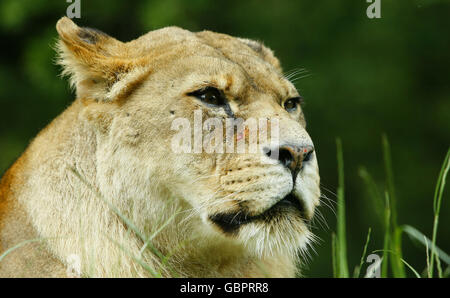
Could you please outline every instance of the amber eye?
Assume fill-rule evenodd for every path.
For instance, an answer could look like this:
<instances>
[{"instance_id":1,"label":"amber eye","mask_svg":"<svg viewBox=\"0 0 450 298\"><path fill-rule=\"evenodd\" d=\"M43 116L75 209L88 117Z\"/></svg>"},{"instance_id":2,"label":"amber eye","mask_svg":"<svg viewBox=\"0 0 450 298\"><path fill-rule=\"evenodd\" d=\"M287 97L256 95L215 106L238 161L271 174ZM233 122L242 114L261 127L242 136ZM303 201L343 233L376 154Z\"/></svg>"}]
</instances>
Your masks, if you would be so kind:
<instances>
[{"instance_id":1,"label":"amber eye","mask_svg":"<svg viewBox=\"0 0 450 298\"><path fill-rule=\"evenodd\" d=\"M301 103L302 99L301 97L295 97L297 98L292 98L287 100L284 104L284 108L289 112L293 112L297 110L300 103Z\"/></svg>"},{"instance_id":2,"label":"amber eye","mask_svg":"<svg viewBox=\"0 0 450 298\"><path fill-rule=\"evenodd\" d=\"M193 96L199 99L203 102L210 105L218 106L222 106L226 104L225 98L222 92L219 90L213 87L206 87L188 94L189 96Z\"/></svg>"}]
</instances>

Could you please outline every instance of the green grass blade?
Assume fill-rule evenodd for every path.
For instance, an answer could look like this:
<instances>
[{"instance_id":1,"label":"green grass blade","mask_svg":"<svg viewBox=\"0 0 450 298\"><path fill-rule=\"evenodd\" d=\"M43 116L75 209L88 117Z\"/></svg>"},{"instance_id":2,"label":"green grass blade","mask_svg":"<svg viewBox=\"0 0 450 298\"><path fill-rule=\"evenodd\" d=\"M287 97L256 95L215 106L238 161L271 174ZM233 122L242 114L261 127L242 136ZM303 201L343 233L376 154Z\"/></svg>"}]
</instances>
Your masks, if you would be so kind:
<instances>
[{"instance_id":1,"label":"green grass blade","mask_svg":"<svg viewBox=\"0 0 450 298\"><path fill-rule=\"evenodd\" d=\"M9 254L15 250L27 244L31 243L44 241L50 238L34 238L36 239L31 239L23 241L8 249L0 255L0 262Z\"/></svg>"},{"instance_id":2,"label":"green grass blade","mask_svg":"<svg viewBox=\"0 0 450 298\"><path fill-rule=\"evenodd\" d=\"M110 209L116 214L120 217L120 218L140 239L145 242L145 237L139 229L127 218L123 215L122 215L120 211L105 198L103 196L100 192L83 177L82 177L80 173L73 168L71 168L71 170L81 182L83 182L96 196L97 197L107 204Z\"/></svg>"},{"instance_id":3,"label":"green grass blade","mask_svg":"<svg viewBox=\"0 0 450 298\"><path fill-rule=\"evenodd\" d=\"M336 278L339 276L337 261L338 258L337 253L337 249L336 234L333 232L331 236L332 236L331 246L332 250L332 261L333 277Z\"/></svg>"},{"instance_id":4,"label":"green grass blade","mask_svg":"<svg viewBox=\"0 0 450 298\"><path fill-rule=\"evenodd\" d=\"M442 198L443 191L445 187L446 179L450 164L450 150L449 148L446 155L439 174L436 187L435 186L435 191L433 203L434 212L439 214L440 210L440 205Z\"/></svg>"},{"instance_id":5,"label":"green grass blade","mask_svg":"<svg viewBox=\"0 0 450 298\"><path fill-rule=\"evenodd\" d=\"M450 168L450 149L449 149L444 160L438 179L437 184L435 189L435 193L433 202L434 206L434 218L431 250L430 265L430 271L431 277L433 276L434 264L435 257L436 251L436 244L437 232L439 221L439 216L443 193L444 191L446 180L447 175Z\"/></svg>"},{"instance_id":6,"label":"green grass blade","mask_svg":"<svg viewBox=\"0 0 450 298\"><path fill-rule=\"evenodd\" d=\"M430 265L429 250L428 241L427 243L426 238L424 235L424 238L426 246L426 260L428 276L429 278L431 277L430 270Z\"/></svg>"},{"instance_id":7,"label":"green grass blade","mask_svg":"<svg viewBox=\"0 0 450 298\"><path fill-rule=\"evenodd\" d=\"M140 251L140 255L142 255L142 254L149 245L151 245L151 241L167 226L170 222L172 222L179 213L180 210L177 210L174 214L159 227L145 242Z\"/></svg>"},{"instance_id":8,"label":"green grass blade","mask_svg":"<svg viewBox=\"0 0 450 298\"><path fill-rule=\"evenodd\" d=\"M368 192L370 197L374 203L374 206L378 216L380 219L380 223L384 225L384 210L385 208L384 203L384 199L377 186L373 178L369 173L366 168L362 167L360 167L358 171L358 174L363 181Z\"/></svg>"},{"instance_id":9,"label":"green grass blade","mask_svg":"<svg viewBox=\"0 0 450 298\"><path fill-rule=\"evenodd\" d=\"M420 274L408 263L402 258L401 257L401 261L414 273L417 278L421 278Z\"/></svg>"},{"instance_id":10,"label":"green grass blade","mask_svg":"<svg viewBox=\"0 0 450 298\"><path fill-rule=\"evenodd\" d=\"M393 273L394 277L406 277L404 266L404 264L401 260L402 256L401 241L401 230L398 229L396 203L397 201L395 189L392 161L390 147L387 136L384 133L382 136L382 146L386 177L387 189L389 194L390 200L390 215L391 219L390 238L390 247L395 253L392 258L391 263Z\"/></svg>"},{"instance_id":11,"label":"green grass blade","mask_svg":"<svg viewBox=\"0 0 450 298\"><path fill-rule=\"evenodd\" d=\"M417 229L409 225L404 225L402 226L401 227L402 231L406 233L411 239L420 243L425 246L427 246L431 247L432 245L432 241ZM437 246L435 246L435 250L436 254L442 261L448 265L450 265L450 255L449 255Z\"/></svg>"},{"instance_id":12,"label":"green grass blade","mask_svg":"<svg viewBox=\"0 0 450 298\"><path fill-rule=\"evenodd\" d=\"M336 141L337 147L338 176L337 203L337 234L336 238L337 248L337 259L338 273L339 277L348 278L349 274L347 258L346 232L345 213L344 183L344 162L343 157L342 142L338 137Z\"/></svg>"},{"instance_id":13,"label":"green grass blade","mask_svg":"<svg viewBox=\"0 0 450 298\"><path fill-rule=\"evenodd\" d=\"M385 199L384 220L384 227L383 256L383 260L381 266L381 277L383 278L387 278L388 276L388 271L389 257L387 253L389 249L391 240L390 239L390 215L391 215L389 195L388 192L385 192Z\"/></svg>"},{"instance_id":14,"label":"green grass blade","mask_svg":"<svg viewBox=\"0 0 450 298\"><path fill-rule=\"evenodd\" d=\"M375 207L383 225L384 230L383 251L386 251L390 249L391 241L391 211L390 206L391 206L389 193L386 190L384 197L381 194L374 180L367 170L363 167L361 167L358 172L360 176L364 182L369 194L374 202ZM381 266L381 278L388 278L389 255L387 253L383 253L383 256Z\"/></svg>"},{"instance_id":15,"label":"green grass blade","mask_svg":"<svg viewBox=\"0 0 450 298\"><path fill-rule=\"evenodd\" d=\"M449 268L448 266L443 274L443 278L447 278L450 277L450 265Z\"/></svg>"},{"instance_id":16,"label":"green grass blade","mask_svg":"<svg viewBox=\"0 0 450 298\"><path fill-rule=\"evenodd\" d=\"M365 258L368 246L370 240L371 232L371 228L369 228L364 248L363 247L363 252L361 257L359 266L355 269L355 273L354 277L357 278L361 277L360 276L360 272L362 267L364 263Z\"/></svg>"},{"instance_id":17,"label":"green grass blade","mask_svg":"<svg viewBox=\"0 0 450 298\"><path fill-rule=\"evenodd\" d=\"M396 194L393 174L392 161L390 147L387 137L384 133L382 136L382 143L383 155L385 170L387 188L389 195L390 199L391 213L391 221L394 225L394 229L397 224L397 213L396 209L397 203Z\"/></svg>"},{"instance_id":18,"label":"green grass blade","mask_svg":"<svg viewBox=\"0 0 450 298\"><path fill-rule=\"evenodd\" d=\"M136 262L143 267L146 271L152 275L152 277L159 278L162 276L152 268L146 264L143 260L138 257L135 256L124 247L124 246L113 239L107 236L108 239L115 244L126 254L130 257Z\"/></svg>"},{"instance_id":19,"label":"green grass blade","mask_svg":"<svg viewBox=\"0 0 450 298\"><path fill-rule=\"evenodd\" d=\"M439 256L437 256L436 261L437 269L438 273L438 277L441 278L443 278L443 273L441 263Z\"/></svg>"}]
</instances>

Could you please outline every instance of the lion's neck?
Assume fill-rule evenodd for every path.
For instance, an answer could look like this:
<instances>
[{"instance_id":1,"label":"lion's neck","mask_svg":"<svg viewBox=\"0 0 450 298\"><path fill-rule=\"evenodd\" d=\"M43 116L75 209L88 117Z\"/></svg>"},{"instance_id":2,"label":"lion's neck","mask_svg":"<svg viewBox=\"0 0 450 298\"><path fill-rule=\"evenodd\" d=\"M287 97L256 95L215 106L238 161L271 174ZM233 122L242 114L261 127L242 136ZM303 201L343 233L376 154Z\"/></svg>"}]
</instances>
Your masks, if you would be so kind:
<instances>
[{"instance_id":1,"label":"lion's neck","mask_svg":"<svg viewBox=\"0 0 450 298\"><path fill-rule=\"evenodd\" d=\"M174 262L174 267L181 273L180 276L195 277L294 277L296 274L296 268L293 261L284 256L276 256L259 258L249 255L243 247L215 240L215 242L205 243L198 245L187 246L185 251L181 254L181 258L180 262Z\"/></svg>"}]
</instances>

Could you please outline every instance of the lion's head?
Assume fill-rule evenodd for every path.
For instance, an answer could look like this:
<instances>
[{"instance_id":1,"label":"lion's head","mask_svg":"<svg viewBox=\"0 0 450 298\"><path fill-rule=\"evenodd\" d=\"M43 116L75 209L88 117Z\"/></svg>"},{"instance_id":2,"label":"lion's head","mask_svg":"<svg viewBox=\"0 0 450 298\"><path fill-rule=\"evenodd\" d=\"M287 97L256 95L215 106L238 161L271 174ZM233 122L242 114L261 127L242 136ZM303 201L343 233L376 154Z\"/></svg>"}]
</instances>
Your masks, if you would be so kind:
<instances>
[{"instance_id":1,"label":"lion's head","mask_svg":"<svg viewBox=\"0 0 450 298\"><path fill-rule=\"evenodd\" d=\"M77 91L77 96L84 104L82 115L96 130L97 146L97 178L99 190L144 229L178 211L176 223L183 233L176 236L179 241L195 235L202 243L209 241L229 242L242 247L251 254L262 257L274 254L294 254L304 247L312 237L308 225L319 202L320 191L317 160L312 141L306 130L305 119L300 105L301 97L295 87L283 74L278 60L269 49L258 42L206 31L194 33L174 27L153 31L133 41L124 43L96 30L78 27L66 17L58 22L60 60ZM246 127L227 140L227 121L241 119L245 121L251 118L266 126L267 138L263 138L259 126L257 135ZM247 140L244 152L227 151L225 146ZM225 148L208 152L204 145L217 136L223 136L222 142L214 141L214 149ZM258 148L250 153L249 146L252 141ZM189 136L188 140L180 138L181 131ZM160 237L170 241L163 230ZM200 127L194 121L201 121Z\"/></svg>"}]
</instances>

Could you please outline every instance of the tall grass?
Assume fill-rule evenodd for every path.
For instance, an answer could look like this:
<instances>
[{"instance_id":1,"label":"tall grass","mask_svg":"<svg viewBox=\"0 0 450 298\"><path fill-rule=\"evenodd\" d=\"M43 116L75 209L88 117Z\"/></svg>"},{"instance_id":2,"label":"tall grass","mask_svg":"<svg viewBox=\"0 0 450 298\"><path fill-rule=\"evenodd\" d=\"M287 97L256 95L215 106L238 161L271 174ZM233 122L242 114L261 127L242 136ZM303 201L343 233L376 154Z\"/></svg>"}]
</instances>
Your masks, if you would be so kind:
<instances>
[{"instance_id":1,"label":"tall grass","mask_svg":"<svg viewBox=\"0 0 450 298\"><path fill-rule=\"evenodd\" d=\"M438 178L438 180L435 188L435 192L433 204L434 217L433 230L432 240L431 255L429 269L429 273L430 277L433 277L434 267L434 262L437 250L436 249L437 232L439 221L439 217L442 200L443 193L445 187L446 179L450 166L450 149L446 156ZM437 259L439 262L439 254L437 254L438 258Z\"/></svg>"},{"instance_id":2,"label":"tall grass","mask_svg":"<svg viewBox=\"0 0 450 298\"><path fill-rule=\"evenodd\" d=\"M335 239L333 242L336 261L335 271L336 277L342 277L344 278L349 277L349 272L348 268L347 255L346 231L345 212L344 185L344 167L343 156L342 143L339 137L336 141L337 149L338 173L337 205L337 231Z\"/></svg>"},{"instance_id":3,"label":"tall grass","mask_svg":"<svg viewBox=\"0 0 450 298\"><path fill-rule=\"evenodd\" d=\"M389 230L390 238L390 243L389 248L393 251L391 265L393 277L406 277L404 265L402 261L401 235L402 233L398 226L397 217L397 199L395 189L394 178L390 146L386 135L384 133L382 136L382 144L384 164L385 168L386 180L386 185L388 197L386 200L388 201L390 209L390 232Z\"/></svg>"},{"instance_id":4,"label":"tall grass","mask_svg":"<svg viewBox=\"0 0 450 298\"><path fill-rule=\"evenodd\" d=\"M380 192L374 180L365 168L359 168L359 175L362 179L370 196L375 203L376 209L383 224L384 233L383 248L373 252L383 252L381 266L381 277L407 277L405 266L417 277L426 276L433 277L435 273L435 263L437 268L437 277L445 277L450 275L450 256L436 245L440 211L446 180L450 167L450 148L447 153L437 180L433 202L434 219L432 236L431 240L412 226L408 225L399 225L397 219L397 198L395 190L394 175L390 147L387 136L382 134L382 148L386 180L384 192ZM338 188L337 197L337 233L332 235L332 253L333 273L334 277L348 277L347 254L346 250L345 221L344 177L343 173L344 165L342 146L341 140L337 139ZM426 251L426 257L427 265L422 275L403 258L402 243L402 236L405 232L413 240L425 245ZM360 277L361 269L370 239L371 228L369 230L360 263L355 269L354 277ZM441 261L448 267L443 271Z\"/></svg>"}]
</instances>

